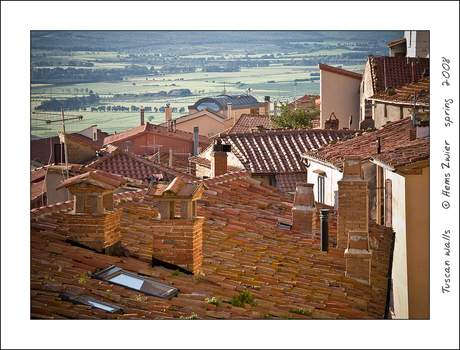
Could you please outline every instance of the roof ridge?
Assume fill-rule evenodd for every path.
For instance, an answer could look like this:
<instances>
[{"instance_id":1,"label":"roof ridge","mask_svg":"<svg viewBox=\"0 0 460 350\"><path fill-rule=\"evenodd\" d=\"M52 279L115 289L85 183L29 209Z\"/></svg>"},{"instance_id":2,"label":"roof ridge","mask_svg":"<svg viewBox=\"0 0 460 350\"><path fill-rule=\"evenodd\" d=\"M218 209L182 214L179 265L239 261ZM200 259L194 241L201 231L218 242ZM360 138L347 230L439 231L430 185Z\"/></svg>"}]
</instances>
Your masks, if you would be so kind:
<instances>
[{"instance_id":1,"label":"roof ridge","mask_svg":"<svg viewBox=\"0 0 460 350\"><path fill-rule=\"evenodd\" d=\"M251 173L248 171L241 171L239 172L229 173L212 178L198 180L196 181L191 181L194 182L199 182L208 185L215 185L223 183L237 179L241 179L251 177Z\"/></svg>"}]
</instances>

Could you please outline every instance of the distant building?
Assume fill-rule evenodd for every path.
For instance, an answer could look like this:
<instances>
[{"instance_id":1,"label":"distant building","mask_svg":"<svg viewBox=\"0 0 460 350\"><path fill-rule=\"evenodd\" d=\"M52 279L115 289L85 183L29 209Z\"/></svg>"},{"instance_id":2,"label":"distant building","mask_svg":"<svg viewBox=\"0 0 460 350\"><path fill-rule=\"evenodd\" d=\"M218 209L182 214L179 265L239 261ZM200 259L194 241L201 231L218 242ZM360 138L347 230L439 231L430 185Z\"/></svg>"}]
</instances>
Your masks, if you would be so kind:
<instances>
[{"instance_id":1,"label":"distant building","mask_svg":"<svg viewBox=\"0 0 460 350\"><path fill-rule=\"evenodd\" d=\"M395 41L387 44L389 48L389 57L416 57L429 58L430 47L429 44L429 31L404 31L404 38Z\"/></svg>"}]
</instances>

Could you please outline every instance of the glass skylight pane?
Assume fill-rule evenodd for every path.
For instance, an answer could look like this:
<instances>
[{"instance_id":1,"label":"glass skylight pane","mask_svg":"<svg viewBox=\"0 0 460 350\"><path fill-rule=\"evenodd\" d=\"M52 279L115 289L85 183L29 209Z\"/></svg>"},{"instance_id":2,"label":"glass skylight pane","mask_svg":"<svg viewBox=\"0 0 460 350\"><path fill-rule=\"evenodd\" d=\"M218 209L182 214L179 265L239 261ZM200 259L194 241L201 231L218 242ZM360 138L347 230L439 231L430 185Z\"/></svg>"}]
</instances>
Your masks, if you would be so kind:
<instances>
[{"instance_id":1,"label":"glass skylight pane","mask_svg":"<svg viewBox=\"0 0 460 350\"><path fill-rule=\"evenodd\" d=\"M115 283L121 284L127 287L135 289L140 290L144 281L122 273L112 278L106 279L108 280Z\"/></svg>"},{"instance_id":2,"label":"glass skylight pane","mask_svg":"<svg viewBox=\"0 0 460 350\"><path fill-rule=\"evenodd\" d=\"M115 308L96 302L89 300L87 300L88 303L97 308L102 309L106 311L112 312L116 310Z\"/></svg>"}]
</instances>

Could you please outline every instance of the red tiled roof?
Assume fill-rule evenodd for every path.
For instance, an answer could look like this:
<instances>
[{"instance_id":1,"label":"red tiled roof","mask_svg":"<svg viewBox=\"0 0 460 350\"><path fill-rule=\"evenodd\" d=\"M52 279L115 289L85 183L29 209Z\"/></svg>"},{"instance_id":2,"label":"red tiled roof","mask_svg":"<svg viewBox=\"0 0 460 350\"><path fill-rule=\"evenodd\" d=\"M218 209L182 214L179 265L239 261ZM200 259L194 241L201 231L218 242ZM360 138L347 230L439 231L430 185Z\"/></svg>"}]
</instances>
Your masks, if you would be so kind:
<instances>
[{"instance_id":1,"label":"red tiled roof","mask_svg":"<svg viewBox=\"0 0 460 350\"><path fill-rule=\"evenodd\" d=\"M401 38L403 39L399 39L395 41L391 42L386 45L389 47L391 47L398 44L402 43L406 41L406 38Z\"/></svg>"},{"instance_id":2,"label":"red tiled roof","mask_svg":"<svg viewBox=\"0 0 460 350\"><path fill-rule=\"evenodd\" d=\"M72 202L60 203L45 212L44 208L36 209L31 213L42 211L41 216L33 215L31 226L31 318L104 319L116 318L127 319L170 319L190 316L193 312L201 319L242 319L261 318L266 315L280 320L289 313L295 318L348 319L383 319L385 311L392 230L370 223L370 236L380 248L373 251L370 286L345 276L345 264L344 251L330 246L328 253L320 251L320 240L310 234L277 228L277 221L290 221L293 197L278 193L277 189L247 177L248 173L227 175L203 181L209 188L198 202L198 214L205 217L203 228L203 276L199 279L181 274L177 276L165 268L150 266L153 247L150 221L157 216L158 210L150 196L145 196L145 190L116 196L116 209L123 209L121 220L122 245L132 253L130 257L107 256L66 242L67 225L64 213L70 209ZM110 265L115 265L125 270L161 283L179 288L179 294L170 300L157 298L91 278L86 271L96 272ZM89 297L123 307L123 315L114 315L95 308L78 306L60 299L58 294L70 290L77 291ZM232 306L230 300L242 291L251 291L258 305ZM331 238L336 231L336 214L332 212L329 230ZM298 315L292 311L301 309L310 310L311 316ZM206 298L222 299L219 306L206 303ZM321 229L318 220L316 234Z\"/></svg>"},{"instance_id":3,"label":"red tiled roof","mask_svg":"<svg viewBox=\"0 0 460 350\"><path fill-rule=\"evenodd\" d=\"M285 173L277 174L276 178L279 184L280 189L284 192L295 192L296 186L298 182L307 182L307 173L305 172L294 172L292 173Z\"/></svg>"},{"instance_id":4,"label":"red tiled roof","mask_svg":"<svg viewBox=\"0 0 460 350\"><path fill-rule=\"evenodd\" d=\"M410 140L409 127L410 117L384 125L381 129L369 133L365 133L361 136L334 144L305 153L304 156L314 159L327 162L333 165L338 169L342 169L343 163L343 156L351 155L360 156L362 160L367 160L373 157L384 160L397 167L416 161L427 159L429 158L429 138L422 139ZM378 155L376 141L377 137L381 137L381 151Z\"/></svg>"},{"instance_id":5,"label":"red tiled roof","mask_svg":"<svg viewBox=\"0 0 460 350\"><path fill-rule=\"evenodd\" d=\"M353 72L346 70L340 68L334 67L320 63L318 63L318 66L320 70L323 70L338 74L344 75L345 76L362 80L363 75L362 74Z\"/></svg>"},{"instance_id":6,"label":"red tiled roof","mask_svg":"<svg viewBox=\"0 0 460 350\"><path fill-rule=\"evenodd\" d=\"M429 105L430 100L429 96L430 86L430 81L429 77L427 77L418 82L412 83L408 85L403 86L389 90L380 92L368 98L378 100L389 102L408 103L414 104L414 93L417 93L417 98L416 105ZM423 92L425 94L419 94Z\"/></svg>"},{"instance_id":7,"label":"red tiled roof","mask_svg":"<svg viewBox=\"0 0 460 350\"><path fill-rule=\"evenodd\" d=\"M413 82L417 82L421 80L425 69L429 69L429 58L390 57L382 56L369 56L368 58L370 66L374 93L382 92L388 87L395 88L406 85L408 85Z\"/></svg>"},{"instance_id":8,"label":"red tiled roof","mask_svg":"<svg viewBox=\"0 0 460 350\"><path fill-rule=\"evenodd\" d=\"M328 130L304 129L302 130L280 130L264 131L248 134L231 134L222 136L223 143L231 145L232 151L246 169L252 173L282 173L289 172L306 171L306 167L302 163L301 154L320 147L332 141L336 141L346 136L352 136L357 131L345 130Z\"/></svg>"},{"instance_id":9,"label":"red tiled roof","mask_svg":"<svg viewBox=\"0 0 460 350\"><path fill-rule=\"evenodd\" d=\"M186 174L185 169L175 167L171 168L156 162L120 149L116 149L87 165L90 167L96 169L102 170L109 173L121 175L130 178L139 180L148 183L151 176L155 174L157 178L161 175L162 178L167 181L171 181L176 177L184 177L188 179L196 179L196 177L190 174Z\"/></svg>"},{"instance_id":10,"label":"red tiled roof","mask_svg":"<svg viewBox=\"0 0 460 350\"><path fill-rule=\"evenodd\" d=\"M272 126L270 118L265 115L251 114L242 114L231 129L226 134L232 134L249 133L258 126L262 126L263 129L270 129Z\"/></svg>"},{"instance_id":11,"label":"red tiled roof","mask_svg":"<svg viewBox=\"0 0 460 350\"><path fill-rule=\"evenodd\" d=\"M115 190L127 184L128 180L120 175L110 174L106 172L98 170L90 171L83 174L73 177L61 182L61 184L55 189L58 189L82 183L90 184L94 186L99 187L104 189Z\"/></svg>"},{"instance_id":12,"label":"red tiled roof","mask_svg":"<svg viewBox=\"0 0 460 350\"><path fill-rule=\"evenodd\" d=\"M173 132L168 131L169 128L158 125L154 125L147 122L147 123L134 128L130 130L125 131L115 134L107 136L104 141L104 145L113 144L111 145L116 145L120 143L139 136L144 133L154 133L159 134L173 138L178 139L193 141L193 133L188 132L180 130ZM210 144L211 140L207 137L199 134L199 142L202 143Z\"/></svg>"}]
</instances>

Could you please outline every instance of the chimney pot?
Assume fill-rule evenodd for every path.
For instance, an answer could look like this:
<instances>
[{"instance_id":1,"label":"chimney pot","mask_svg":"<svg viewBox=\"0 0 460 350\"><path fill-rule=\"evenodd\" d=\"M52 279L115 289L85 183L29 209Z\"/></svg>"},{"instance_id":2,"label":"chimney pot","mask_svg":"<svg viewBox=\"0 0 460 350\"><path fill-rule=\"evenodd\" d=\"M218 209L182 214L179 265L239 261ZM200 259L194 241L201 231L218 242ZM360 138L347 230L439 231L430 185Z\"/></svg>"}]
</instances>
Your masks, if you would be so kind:
<instances>
[{"instance_id":1,"label":"chimney pot","mask_svg":"<svg viewBox=\"0 0 460 350\"><path fill-rule=\"evenodd\" d=\"M320 211L321 225L321 251L325 251L328 252L329 248L329 228L328 226L330 210L328 209L321 209Z\"/></svg>"}]
</instances>

